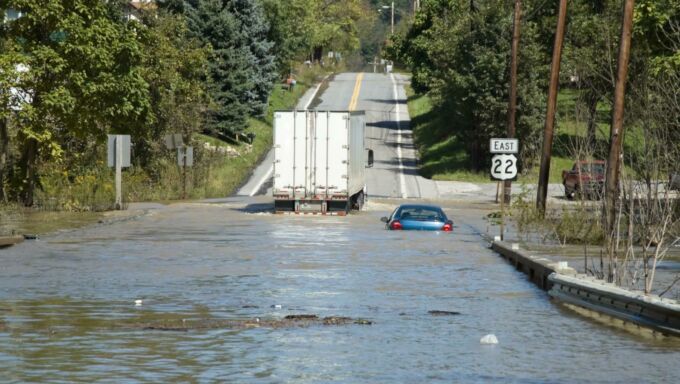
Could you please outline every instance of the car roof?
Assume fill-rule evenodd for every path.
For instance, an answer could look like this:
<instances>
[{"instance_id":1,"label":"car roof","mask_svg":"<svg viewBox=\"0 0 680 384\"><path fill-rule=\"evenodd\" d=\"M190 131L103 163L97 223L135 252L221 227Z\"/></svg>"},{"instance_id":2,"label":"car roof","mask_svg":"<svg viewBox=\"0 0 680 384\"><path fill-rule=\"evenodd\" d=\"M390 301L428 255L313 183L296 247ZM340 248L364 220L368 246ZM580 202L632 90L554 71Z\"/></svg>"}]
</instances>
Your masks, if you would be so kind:
<instances>
[{"instance_id":1,"label":"car roof","mask_svg":"<svg viewBox=\"0 0 680 384\"><path fill-rule=\"evenodd\" d=\"M440 207L435 205L421 204L403 204L398 207L399 209L404 208L418 208L431 209L444 210Z\"/></svg>"}]
</instances>

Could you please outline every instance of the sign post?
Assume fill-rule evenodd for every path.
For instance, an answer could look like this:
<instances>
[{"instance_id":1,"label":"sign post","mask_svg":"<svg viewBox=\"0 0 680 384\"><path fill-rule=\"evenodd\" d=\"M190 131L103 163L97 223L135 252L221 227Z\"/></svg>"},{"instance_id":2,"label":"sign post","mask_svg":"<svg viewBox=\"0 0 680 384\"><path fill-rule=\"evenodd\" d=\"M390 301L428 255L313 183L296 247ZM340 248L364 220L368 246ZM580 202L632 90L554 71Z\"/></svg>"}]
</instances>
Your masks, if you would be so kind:
<instances>
[{"instance_id":1,"label":"sign post","mask_svg":"<svg viewBox=\"0 0 680 384\"><path fill-rule=\"evenodd\" d=\"M511 180L515 180L518 172L517 165L517 158L515 155L518 151L519 144L517 139L499 138L492 138L490 141L490 151L493 155L491 163L491 175L492 179L502 181ZM505 199L503 196L500 200L501 207L500 228L500 237L502 241L504 237L504 206Z\"/></svg>"},{"instance_id":2,"label":"sign post","mask_svg":"<svg viewBox=\"0 0 680 384\"><path fill-rule=\"evenodd\" d=\"M193 165L193 146L181 146L177 148L178 163L182 168L182 199L186 199L186 187L187 181L186 168Z\"/></svg>"},{"instance_id":3,"label":"sign post","mask_svg":"<svg viewBox=\"0 0 680 384\"><path fill-rule=\"evenodd\" d=\"M122 145L121 141L118 135L115 140L115 176L116 194L114 206L115 210L122 210L122 149Z\"/></svg>"},{"instance_id":4,"label":"sign post","mask_svg":"<svg viewBox=\"0 0 680 384\"><path fill-rule=\"evenodd\" d=\"M114 209L119 210L123 210L122 197L122 167L130 167L130 145L131 147L130 135L108 135L108 152L107 165L110 167L115 167L115 183L116 195L114 205Z\"/></svg>"},{"instance_id":5,"label":"sign post","mask_svg":"<svg viewBox=\"0 0 680 384\"><path fill-rule=\"evenodd\" d=\"M164 137L165 144L168 149L177 149L177 161L179 166L182 167L182 199L186 199L186 191L187 177L186 168L193 166L193 147L185 145L182 134L169 134Z\"/></svg>"}]
</instances>

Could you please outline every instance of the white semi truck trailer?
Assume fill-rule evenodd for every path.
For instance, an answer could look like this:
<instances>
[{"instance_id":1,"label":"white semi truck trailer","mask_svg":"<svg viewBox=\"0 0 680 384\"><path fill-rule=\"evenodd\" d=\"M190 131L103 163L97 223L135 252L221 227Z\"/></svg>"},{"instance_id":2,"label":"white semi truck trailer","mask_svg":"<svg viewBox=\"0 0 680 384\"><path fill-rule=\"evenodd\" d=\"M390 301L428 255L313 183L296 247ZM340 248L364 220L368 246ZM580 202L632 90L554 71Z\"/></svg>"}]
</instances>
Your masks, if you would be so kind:
<instances>
[{"instance_id":1,"label":"white semi truck trailer","mask_svg":"<svg viewBox=\"0 0 680 384\"><path fill-rule=\"evenodd\" d=\"M301 110L303 111L277 111L274 115L274 157L273 194L276 212L335 214L343 215L354 209L361 210L366 199L365 168L373 163L373 151L365 149L364 141L365 117L363 112Z\"/></svg>"}]
</instances>

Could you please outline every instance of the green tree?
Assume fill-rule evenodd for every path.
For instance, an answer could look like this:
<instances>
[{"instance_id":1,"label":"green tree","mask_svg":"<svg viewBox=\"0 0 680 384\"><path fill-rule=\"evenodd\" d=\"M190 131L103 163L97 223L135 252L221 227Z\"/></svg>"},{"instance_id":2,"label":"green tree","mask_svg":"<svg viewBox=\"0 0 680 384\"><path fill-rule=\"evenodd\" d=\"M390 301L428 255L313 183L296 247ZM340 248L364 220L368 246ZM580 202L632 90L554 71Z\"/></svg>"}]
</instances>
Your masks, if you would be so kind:
<instances>
[{"instance_id":1,"label":"green tree","mask_svg":"<svg viewBox=\"0 0 680 384\"><path fill-rule=\"evenodd\" d=\"M292 71L295 61L302 61L309 56L312 46L312 36L315 20L314 8L310 6L308 0L263 0L266 16L270 24L269 39L274 43L273 52L275 53L277 65L281 74L286 74Z\"/></svg>"},{"instance_id":2,"label":"green tree","mask_svg":"<svg viewBox=\"0 0 680 384\"><path fill-rule=\"evenodd\" d=\"M576 76L578 80L576 86L583 91L577 101L585 112L587 124L587 145L592 149L595 143L597 123L597 107L600 102L611 102L611 96L614 85L613 80L615 76L613 72L616 67L616 55L620 30L620 2L608 0L589 1L585 0L578 0L570 4L570 25L566 38L563 58L565 74Z\"/></svg>"},{"instance_id":3,"label":"green tree","mask_svg":"<svg viewBox=\"0 0 680 384\"><path fill-rule=\"evenodd\" d=\"M21 200L27 205L34 204L34 193L38 179L37 164L44 159L58 159L62 158L64 138L75 138L86 141L102 142L107 132L129 132L135 124L151 121L152 117L147 85L140 73L141 52L137 39L136 25L119 23L112 19L105 4L98 0L1 0L0 9L12 8L22 10L23 16L7 25L7 38L17 43L22 63L28 70L20 74L17 88L30 95L30 99L22 103L16 117L19 123L17 138L21 151L19 183Z\"/></svg>"},{"instance_id":4,"label":"green tree","mask_svg":"<svg viewBox=\"0 0 680 384\"><path fill-rule=\"evenodd\" d=\"M190 29L194 35L211 48L207 80L209 93L212 103L208 117L208 131L214 134L232 136L242 131L245 127L249 116L263 114L276 73L274 65L274 57L271 53L272 45L267 39L268 26L262 9L259 3L242 0L198 0L190 3L186 10Z\"/></svg>"},{"instance_id":5,"label":"green tree","mask_svg":"<svg viewBox=\"0 0 680 384\"><path fill-rule=\"evenodd\" d=\"M152 123L140 127L135 136L135 153L138 160L145 166L166 150L160 147L163 135L170 133L182 133L186 142L190 142L192 132L199 132L203 127L203 119L208 100L204 80L206 76L210 50L190 35L185 18L181 15L161 11L148 14L142 21L147 28L139 36L143 48L142 75L148 84L154 118Z\"/></svg>"},{"instance_id":6,"label":"green tree","mask_svg":"<svg viewBox=\"0 0 680 384\"><path fill-rule=\"evenodd\" d=\"M434 0L423 3L421 11L416 16L412 28L404 38L397 37L392 51L393 56L410 67L413 73L413 87L420 92L430 92L446 121L451 121L450 130L446 135L456 135L466 143L471 167L478 171L486 165L489 137L505 134L508 93L510 44L512 29L512 9L508 3L501 1L477 2L473 8L467 0ZM537 39L536 25L528 20L524 25L520 54L517 126L517 134L523 144L522 149L525 154L535 153L541 126L541 113L543 102L541 89L544 83L540 68L543 58Z\"/></svg>"},{"instance_id":7,"label":"green tree","mask_svg":"<svg viewBox=\"0 0 680 384\"><path fill-rule=\"evenodd\" d=\"M634 17L635 30L633 38L638 41L642 41L650 57L649 66L654 73L664 72L671 76L680 70L680 49L678 43L680 32L680 3L673 0L637 0Z\"/></svg>"},{"instance_id":8,"label":"green tree","mask_svg":"<svg viewBox=\"0 0 680 384\"><path fill-rule=\"evenodd\" d=\"M275 43L275 50L280 68L284 72L290 70L292 61L306 58L315 61L321 61L326 51L337 51L346 55L359 49L360 43L357 23L373 12L363 0L264 0L267 17L271 25L270 36Z\"/></svg>"},{"instance_id":9,"label":"green tree","mask_svg":"<svg viewBox=\"0 0 680 384\"><path fill-rule=\"evenodd\" d=\"M325 51L334 51L343 52L347 54L357 50L360 46L357 27L357 22L365 15L366 11L365 4L360 0L309 0L309 6L313 8L314 19L314 23L312 27L312 36L311 45L313 50L312 55L313 60L320 61L323 57Z\"/></svg>"},{"instance_id":10,"label":"green tree","mask_svg":"<svg viewBox=\"0 0 680 384\"><path fill-rule=\"evenodd\" d=\"M251 87L248 83L248 61L246 57L246 48L238 44L240 29L240 22L230 10L224 0L200 0L187 8L188 25L193 34L211 48L209 62L207 82L211 103L207 119L207 131L214 135L232 135L245 129L250 107L242 102L243 96L250 91Z\"/></svg>"},{"instance_id":11,"label":"green tree","mask_svg":"<svg viewBox=\"0 0 680 384\"><path fill-rule=\"evenodd\" d=\"M235 14L240 23L240 32L238 36L248 63L246 76L251 89L241 96L241 101L250 107L250 115L262 116L266 109L273 84L277 77L275 57L273 50L274 43L268 39L269 24L262 7L259 2L250 0L232 0L231 5L231 12Z\"/></svg>"}]
</instances>

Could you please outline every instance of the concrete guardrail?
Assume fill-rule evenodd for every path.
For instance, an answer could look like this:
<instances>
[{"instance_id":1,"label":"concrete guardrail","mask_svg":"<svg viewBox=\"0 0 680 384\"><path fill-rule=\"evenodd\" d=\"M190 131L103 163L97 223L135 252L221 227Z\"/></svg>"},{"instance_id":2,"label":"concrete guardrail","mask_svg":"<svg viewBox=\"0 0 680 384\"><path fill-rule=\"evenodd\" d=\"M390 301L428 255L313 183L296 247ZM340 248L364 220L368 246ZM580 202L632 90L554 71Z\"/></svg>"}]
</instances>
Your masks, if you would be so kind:
<instances>
[{"instance_id":1,"label":"concrete guardrail","mask_svg":"<svg viewBox=\"0 0 680 384\"><path fill-rule=\"evenodd\" d=\"M0 248L7 247L20 243L24 241L24 237L22 236L0 236Z\"/></svg>"},{"instance_id":2,"label":"concrete guardrail","mask_svg":"<svg viewBox=\"0 0 680 384\"><path fill-rule=\"evenodd\" d=\"M512 244L501 241L493 241L491 248L498 253L518 270L528 276L529 280L535 284L540 288L547 291L552 287L552 283L549 279L549 276L559 270L562 274L576 274L576 271L568 266L566 262L557 262L544 258L530 255L520 250L518 244Z\"/></svg>"},{"instance_id":3,"label":"concrete guardrail","mask_svg":"<svg viewBox=\"0 0 680 384\"><path fill-rule=\"evenodd\" d=\"M642 292L628 290L602 280L584 275L569 276L556 273L549 277L552 287L549 292L551 296L564 302L575 305L643 326L666 335L680 336L680 304L675 300L661 298L655 295L646 295Z\"/></svg>"},{"instance_id":4,"label":"concrete guardrail","mask_svg":"<svg viewBox=\"0 0 680 384\"><path fill-rule=\"evenodd\" d=\"M534 256L520 250L518 244L511 244L500 241L494 241L491 248L497 252L518 270L526 274L531 281L542 289L548 291L550 296L566 303L604 314L645 327L666 335L680 336L680 302L625 289L590 276L579 274L565 262L556 262L542 257Z\"/></svg>"}]
</instances>

